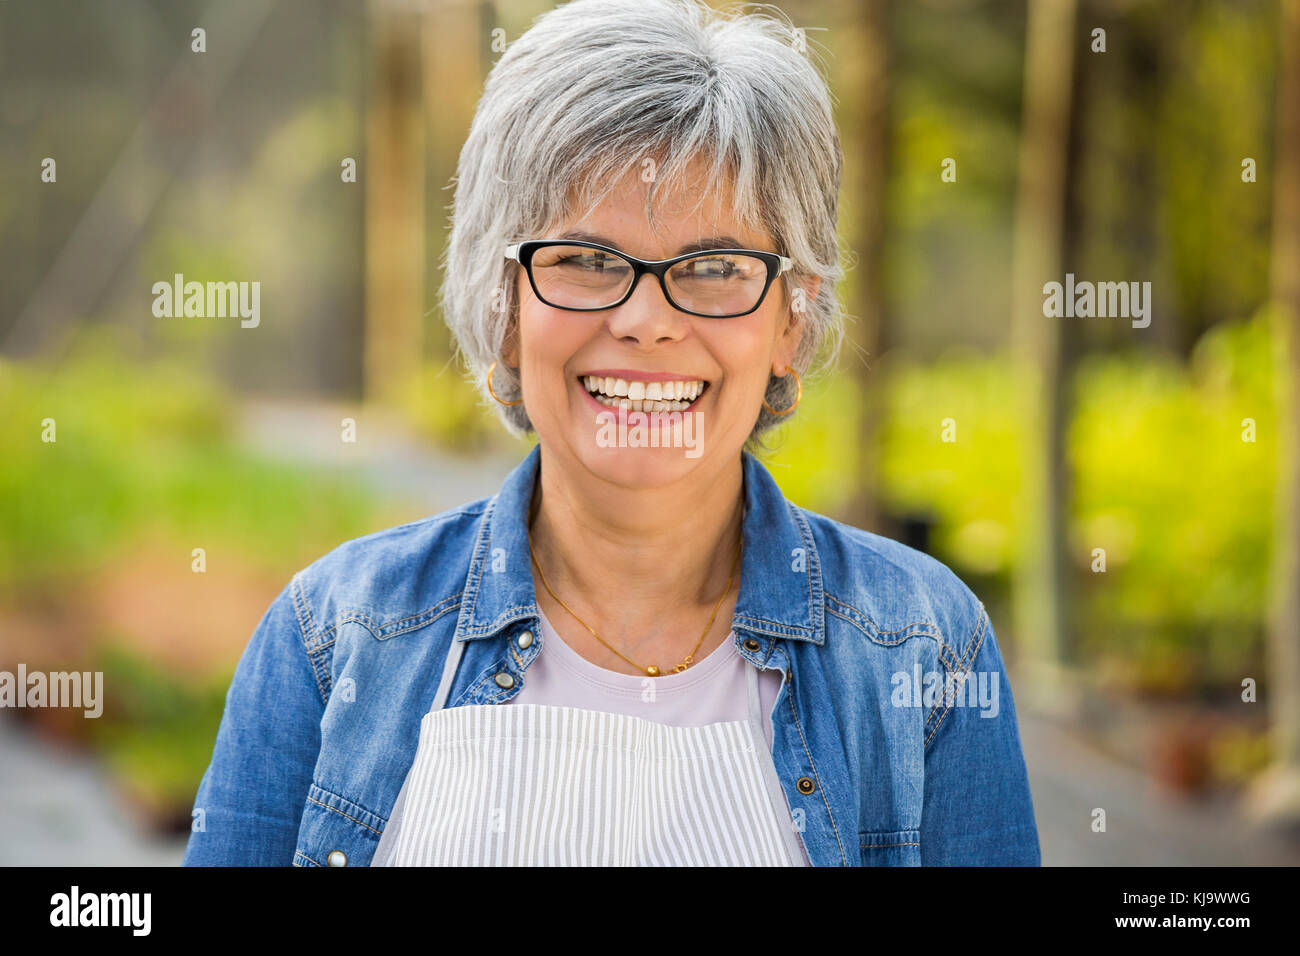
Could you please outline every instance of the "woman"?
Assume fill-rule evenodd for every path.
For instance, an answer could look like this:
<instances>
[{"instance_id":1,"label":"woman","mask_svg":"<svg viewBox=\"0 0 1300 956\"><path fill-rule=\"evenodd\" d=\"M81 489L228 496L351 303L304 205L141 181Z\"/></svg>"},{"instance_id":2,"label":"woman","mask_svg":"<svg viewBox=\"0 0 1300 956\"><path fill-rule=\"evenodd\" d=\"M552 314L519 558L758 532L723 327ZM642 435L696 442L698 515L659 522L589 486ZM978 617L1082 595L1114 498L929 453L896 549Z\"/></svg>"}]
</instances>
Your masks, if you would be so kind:
<instances>
[{"instance_id":1,"label":"woman","mask_svg":"<svg viewBox=\"0 0 1300 956\"><path fill-rule=\"evenodd\" d=\"M803 371L838 347L836 210L842 160L827 90L796 30L778 18L718 15L702 4L672 0L578 0L546 14L503 55L490 76L460 160L443 295L444 314L479 383L507 426L539 441L494 497L346 543L293 577L256 630L234 676L214 753L197 795L187 864L1038 865L1039 847L1012 699L997 643L982 604L945 566L913 549L789 504L751 450L760 435L797 410Z\"/></svg>"}]
</instances>

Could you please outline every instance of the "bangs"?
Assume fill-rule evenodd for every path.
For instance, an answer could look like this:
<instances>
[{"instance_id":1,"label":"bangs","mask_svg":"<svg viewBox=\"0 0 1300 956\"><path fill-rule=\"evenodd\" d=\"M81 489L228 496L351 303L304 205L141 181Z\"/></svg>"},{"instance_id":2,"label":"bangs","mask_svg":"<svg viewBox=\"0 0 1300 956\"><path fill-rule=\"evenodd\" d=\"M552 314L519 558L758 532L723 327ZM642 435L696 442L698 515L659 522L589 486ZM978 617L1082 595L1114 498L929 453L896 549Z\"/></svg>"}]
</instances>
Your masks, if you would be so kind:
<instances>
[{"instance_id":1,"label":"bangs","mask_svg":"<svg viewBox=\"0 0 1300 956\"><path fill-rule=\"evenodd\" d=\"M551 169L549 182L556 188L547 191L548 200L538 212L540 234L562 223L584 219L600 206L630 173L649 183L644 210L647 222L656 229L665 197L672 197L674 213L694 213L715 196L728 196L730 204L729 210L743 227L778 240L773 220L763 213L766 207L759 189L761 176L752 155L733 142L719 147L698 135L656 140L647 144L593 147L589 143L561 144L554 155L571 159L564 166Z\"/></svg>"}]
</instances>

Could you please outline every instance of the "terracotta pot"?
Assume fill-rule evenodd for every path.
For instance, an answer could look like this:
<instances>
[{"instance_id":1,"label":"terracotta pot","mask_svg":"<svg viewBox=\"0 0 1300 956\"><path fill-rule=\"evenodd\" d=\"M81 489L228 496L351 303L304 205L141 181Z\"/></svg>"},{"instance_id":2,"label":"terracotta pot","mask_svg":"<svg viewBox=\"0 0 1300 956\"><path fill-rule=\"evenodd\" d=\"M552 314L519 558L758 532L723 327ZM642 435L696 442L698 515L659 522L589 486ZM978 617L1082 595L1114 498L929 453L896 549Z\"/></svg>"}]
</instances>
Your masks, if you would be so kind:
<instances>
[{"instance_id":1,"label":"terracotta pot","mask_svg":"<svg viewBox=\"0 0 1300 956\"><path fill-rule=\"evenodd\" d=\"M1154 739L1152 768L1153 776L1162 788L1178 796L1188 797L1203 793L1207 788L1211 775L1208 729L1198 720L1188 719L1165 725L1157 731Z\"/></svg>"}]
</instances>

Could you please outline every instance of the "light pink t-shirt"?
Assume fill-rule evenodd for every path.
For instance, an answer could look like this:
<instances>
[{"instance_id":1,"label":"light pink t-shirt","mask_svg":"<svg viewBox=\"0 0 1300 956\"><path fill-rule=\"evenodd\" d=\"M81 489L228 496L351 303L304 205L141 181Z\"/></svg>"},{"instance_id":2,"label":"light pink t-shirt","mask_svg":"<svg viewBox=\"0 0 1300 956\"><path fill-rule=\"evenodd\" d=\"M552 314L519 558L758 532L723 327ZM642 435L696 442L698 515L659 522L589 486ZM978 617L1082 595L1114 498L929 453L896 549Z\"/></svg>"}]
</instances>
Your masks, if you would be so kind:
<instances>
[{"instance_id":1,"label":"light pink t-shirt","mask_svg":"<svg viewBox=\"0 0 1300 956\"><path fill-rule=\"evenodd\" d=\"M566 644L540 608L543 650L528 668L523 687L509 703L554 705L624 714L671 726L698 726L725 721L748 719L748 697L745 668L749 665L736 649L734 631L710 654L683 672L654 678L621 673L595 665ZM769 751L772 745L772 724L770 715L782 682L782 670L775 668L759 672L758 677L763 729Z\"/></svg>"}]
</instances>

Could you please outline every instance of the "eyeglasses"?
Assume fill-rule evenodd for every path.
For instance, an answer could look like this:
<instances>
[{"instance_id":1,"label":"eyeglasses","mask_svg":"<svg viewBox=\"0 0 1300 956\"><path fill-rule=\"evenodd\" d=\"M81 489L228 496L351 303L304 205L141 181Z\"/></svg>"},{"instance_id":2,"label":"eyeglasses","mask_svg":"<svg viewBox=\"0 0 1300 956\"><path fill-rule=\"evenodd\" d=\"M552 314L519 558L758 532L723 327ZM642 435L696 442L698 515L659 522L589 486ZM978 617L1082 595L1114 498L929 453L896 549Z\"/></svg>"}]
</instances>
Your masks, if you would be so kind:
<instances>
[{"instance_id":1,"label":"eyeglasses","mask_svg":"<svg viewBox=\"0 0 1300 956\"><path fill-rule=\"evenodd\" d=\"M792 268L792 259L762 250L732 249L707 250L664 260L642 260L608 246L579 240L531 240L507 245L504 256L521 264L538 299L551 307L574 311L599 311L616 307L628 300L641 277L648 272L657 277L667 301L678 310L693 315L714 318L737 317L757 310L775 278Z\"/></svg>"}]
</instances>

